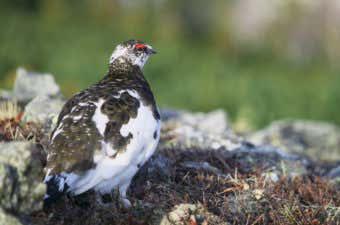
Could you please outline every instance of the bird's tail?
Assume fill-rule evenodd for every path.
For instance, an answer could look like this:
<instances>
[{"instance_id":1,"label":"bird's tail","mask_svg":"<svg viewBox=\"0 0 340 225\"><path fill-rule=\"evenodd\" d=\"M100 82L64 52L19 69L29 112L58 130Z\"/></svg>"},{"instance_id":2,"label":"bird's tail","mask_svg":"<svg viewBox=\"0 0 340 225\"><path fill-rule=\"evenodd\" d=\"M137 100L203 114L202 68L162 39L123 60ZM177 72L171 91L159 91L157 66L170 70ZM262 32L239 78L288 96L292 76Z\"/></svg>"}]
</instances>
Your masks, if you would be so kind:
<instances>
[{"instance_id":1,"label":"bird's tail","mask_svg":"<svg viewBox=\"0 0 340 225\"><path fill-rule=\"evenodd\" d=\"M44 203L43 208L46 210L50 208L52 204L56 203L68 190L69 188L65 177L61 175L51 175L49 176L47 175L44 181L47 187L47 189L46 193L44 197Z\"/></svg>"}]
</instances>

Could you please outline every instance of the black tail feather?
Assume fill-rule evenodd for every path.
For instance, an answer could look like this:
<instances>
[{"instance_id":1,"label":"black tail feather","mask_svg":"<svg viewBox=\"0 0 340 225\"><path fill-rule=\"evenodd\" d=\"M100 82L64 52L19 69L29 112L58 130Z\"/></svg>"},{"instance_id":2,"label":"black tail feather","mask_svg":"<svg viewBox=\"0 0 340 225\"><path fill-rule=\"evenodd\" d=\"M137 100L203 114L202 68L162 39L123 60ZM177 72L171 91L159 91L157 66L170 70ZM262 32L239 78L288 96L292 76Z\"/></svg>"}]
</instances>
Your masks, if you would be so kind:
<instances>
[{"instance_id":1,"label":"black tail feather","mask_svg":"<svg viewBox=\"0 0 340 225\"><path fill-rule=\"evenodd\" d=\"M65 180L66 179L62 176L54 175L49 180L45 182L47 186L47 189L46 194L44 198L44 204L43 206L44 210L48 210L51 206L52 205L59 201L67 192L67 191L69 188L66 182L62 181L61 179ZM61 189L60 184L63 183L63 187Z\"/></svg>"}]
</instances>

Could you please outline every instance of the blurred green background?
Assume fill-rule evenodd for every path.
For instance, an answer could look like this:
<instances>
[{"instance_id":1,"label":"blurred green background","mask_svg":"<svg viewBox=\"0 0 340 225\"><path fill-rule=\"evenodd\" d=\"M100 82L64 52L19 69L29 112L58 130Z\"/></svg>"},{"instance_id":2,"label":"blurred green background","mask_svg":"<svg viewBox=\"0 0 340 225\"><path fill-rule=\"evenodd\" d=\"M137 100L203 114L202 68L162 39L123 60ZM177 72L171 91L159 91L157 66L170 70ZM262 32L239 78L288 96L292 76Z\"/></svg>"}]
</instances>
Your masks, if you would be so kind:
<instances>
[{"instance_id":1,"label":"blurred green background","mask_svg":"<svg viewBox=\"0 0 340 225\"><path fill-rule=\"evenodd\" d=\"M276 119L283 118L301 118L330 121L340 124L339 104L340 100L340 1L336 0L236 0L232 1L176 0L143 0L139 1L125 0L2 0L0 4L0 88L11 88L14 79L16 67L23 66L33 71L48 72L54 74L65 95L69 96L98 80L105 74L109 57L116 44L126 39L141 39L152 45L159 53L151 58L143 71L150 82L160 106L202 111L224 108L236 126L242 129L259 128Z\"/></svg>"}]
</instances>

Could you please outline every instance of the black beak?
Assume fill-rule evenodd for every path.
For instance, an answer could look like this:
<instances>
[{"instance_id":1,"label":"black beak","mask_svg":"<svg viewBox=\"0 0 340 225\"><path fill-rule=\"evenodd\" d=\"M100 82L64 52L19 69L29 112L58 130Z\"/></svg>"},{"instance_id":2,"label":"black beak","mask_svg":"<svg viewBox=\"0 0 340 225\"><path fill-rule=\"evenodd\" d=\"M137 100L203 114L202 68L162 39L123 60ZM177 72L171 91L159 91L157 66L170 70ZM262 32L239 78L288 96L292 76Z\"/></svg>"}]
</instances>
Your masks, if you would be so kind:
<instances>
[{"instance_id":1,"label":"black beak","mask_svg":"<svg viewBox=\"0 0 340 225\"><path fill-rule=\"evenodd\" d=\"M146 53L150 55L152 54L156 54L157 52L157 51L153 49L150 45L147 45Z\"/></svg>"},{"instance_id":2,"label":"black beak","mask_svg":"<svg viewBox=\"0 0 340 225\"><path fill-rule=\"evenodd\" d=\"M147 52L147 54L156 54L157 52L157 51L151 48L150 50L148 47Z\"/></svg>"}]
</instances>

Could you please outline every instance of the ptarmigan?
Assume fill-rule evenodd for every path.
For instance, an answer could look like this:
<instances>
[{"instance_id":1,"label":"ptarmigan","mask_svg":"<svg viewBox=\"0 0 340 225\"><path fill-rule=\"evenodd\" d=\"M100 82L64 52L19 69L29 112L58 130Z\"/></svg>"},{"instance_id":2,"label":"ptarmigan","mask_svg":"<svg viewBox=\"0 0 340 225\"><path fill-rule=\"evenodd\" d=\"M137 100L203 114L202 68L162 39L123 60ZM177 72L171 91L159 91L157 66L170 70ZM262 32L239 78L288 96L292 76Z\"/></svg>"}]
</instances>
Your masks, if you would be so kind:
<instances>
[{"instance_id":1,"label":"ptarmigan","mask_svg":"<svg viewBox=\"0 0 340 225\"><path fill-rule=\"evenodd\" d=\"M151 46L140 41L130 40L117 45L111 56L108 73L103 79L69 99L64 106L58 118L57 124L51 135L48 148L45 183L47 184L47 192L45 196L45 203L50 203L62 193L68 193L72 195L77 195L92 189L101 194L109 193L114 189L118 190L124 207L130 207L131 203L126 196L126 192L133 177L139 169L151 156L154 152L158 143L160 134L160 116L151 89L142 72L142 68L150 55L156 53Z\"/></svg>"}]
</instances>

